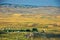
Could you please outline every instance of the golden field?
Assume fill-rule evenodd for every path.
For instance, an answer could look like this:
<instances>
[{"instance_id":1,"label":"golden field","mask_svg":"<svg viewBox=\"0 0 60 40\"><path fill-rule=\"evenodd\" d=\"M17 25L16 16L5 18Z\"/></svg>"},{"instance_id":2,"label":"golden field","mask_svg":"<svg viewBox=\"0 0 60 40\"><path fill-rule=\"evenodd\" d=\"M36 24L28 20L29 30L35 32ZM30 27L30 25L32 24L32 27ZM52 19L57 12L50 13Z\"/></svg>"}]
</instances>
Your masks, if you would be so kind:
<instances>
[{"instance_id":1,"label":"golden field","mask_svg":"<svg viewBox=\"0 0 60 40\"><path fill-rule=\"evenodd\" d=\"M31 27L29 28L35 27L39 29L46 29L51 30L56 30L54 29L59 30L60 28L60 11L59 13L60 8L58 7L46 7L32 8L14 8L4 7L0 7L0 27L3 28L7 27L7 28L11 27L9 28L13 27L13 30L15 28L16 29L20 28L25 29L23 28L28 28ZM46 26L48 26L48 28L44 28ZM42 27L42 28L41 28L41 27Z\"/></svg>"},{"instance_id":2,"label":"golden field","mask_svg":"<svg viewBox=\"0 0 60 40\"><path fill-rule=\"evenodd\" d=\"M6 9L5 7L0 7L0 32L1 30L22 30L23 29L23 30L29 29L32 30L32 28L37 28L38 29L38 33L42 32L44 30L44 33L51 34L52 35L52 34L55 34L55 35L60 34L60 12L58 10L60 9L60 8L55 8L55 7L41 7L41 8L9 8L8 6ZM36 37L36 38L33 38L34 37L26 38L25 35L30 33L30 32L11 32L10 33L8 32L6 34L2 34L0 35L0 40L59 40L60 38L59 38L60 36L56 38L53 38L53 37L52 38L46 38L47 35L44 36L44 34L42 36L44 36L44 37ZM11 36L13 36L11 37ZM57 11L58 11L58 12ZM33 32L32 32L33 33ZM40 35L40 34L39 35ZM29 35L28 36L29 36Z\"/></svg>"},{"instance_id":3,"label":"golden field","mask_svg":"<svg viewBox=\"0 0 60 40\"><path fill-rule=\"evenodd\" d=\"M10 14L12 15L8 15L6 18L5 15L2 15L3 17L0 17L0 22L33 22L43 24L56 24L54 23L59 24L60 24L60 16L44 16L36 14L35 15L25 14L27 15L21 14ZM1 15L0 15L0 16L1 16Z\"/></svg>"}]
</instances>

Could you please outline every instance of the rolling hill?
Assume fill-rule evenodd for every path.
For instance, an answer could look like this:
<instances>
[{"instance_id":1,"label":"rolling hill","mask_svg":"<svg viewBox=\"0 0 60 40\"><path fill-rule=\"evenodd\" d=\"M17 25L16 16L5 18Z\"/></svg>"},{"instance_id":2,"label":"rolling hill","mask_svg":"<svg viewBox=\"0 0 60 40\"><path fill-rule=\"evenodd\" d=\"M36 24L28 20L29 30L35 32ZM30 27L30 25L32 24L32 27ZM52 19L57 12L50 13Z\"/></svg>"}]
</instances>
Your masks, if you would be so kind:
<instances>
[{"instance_id":1,"label":"rolling hill","mask_svg":"<svg viewBox=\"0 0 60 40\"><path fill-rule=\"evenodd\" d=\"M50 23L51 24L55 23L60 24L60 7L55 7L49 6L45 6L41 7L43 6L39 6L25 5L20 5L14 4L2 3L4 4L0 4L0 22L34 22L39 23L46 24Z\"/></svg>"}]
</instances>

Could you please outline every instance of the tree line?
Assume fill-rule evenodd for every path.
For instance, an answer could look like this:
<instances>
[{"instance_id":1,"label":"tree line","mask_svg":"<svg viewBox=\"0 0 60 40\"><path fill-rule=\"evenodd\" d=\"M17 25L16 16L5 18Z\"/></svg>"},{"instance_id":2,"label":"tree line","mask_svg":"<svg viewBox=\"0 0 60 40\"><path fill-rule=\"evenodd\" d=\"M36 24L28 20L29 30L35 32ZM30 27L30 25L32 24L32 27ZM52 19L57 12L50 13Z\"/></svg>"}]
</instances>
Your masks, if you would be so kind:
<instances>
[{"instance_id":1,"label":"tree line","mask_svg":"<svg viewBox=\"0 0 60 40\"><path fill-rule=\"evenodd\" d=\"M24 30L25 29L15 30L0 30L0 34L3 34L7 32L38 32L38 29L36 28L32 28L32 30L28 29Z\"/></svg>"}]
</instances>

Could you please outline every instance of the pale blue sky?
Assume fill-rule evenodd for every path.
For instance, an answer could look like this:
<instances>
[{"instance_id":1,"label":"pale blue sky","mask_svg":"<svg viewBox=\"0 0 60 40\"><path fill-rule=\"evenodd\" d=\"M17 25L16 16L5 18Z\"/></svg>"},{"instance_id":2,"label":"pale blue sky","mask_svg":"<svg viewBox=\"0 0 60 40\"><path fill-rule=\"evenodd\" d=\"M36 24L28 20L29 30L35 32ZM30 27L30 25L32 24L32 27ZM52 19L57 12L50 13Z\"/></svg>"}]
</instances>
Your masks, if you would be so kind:
<instances>
[{"instance_id":1,"label":"pale blue sky","mask_svg":"<svg viewBox=\"0 0 60 40\"><path fill-rule=\"evenodd\" d=\"M43 6L60 6L60 0L0 0L0 3L6 3L17 4L21 4L22 6L22 4L26 5L30 5Z\"/></svg>"}]
</instances>

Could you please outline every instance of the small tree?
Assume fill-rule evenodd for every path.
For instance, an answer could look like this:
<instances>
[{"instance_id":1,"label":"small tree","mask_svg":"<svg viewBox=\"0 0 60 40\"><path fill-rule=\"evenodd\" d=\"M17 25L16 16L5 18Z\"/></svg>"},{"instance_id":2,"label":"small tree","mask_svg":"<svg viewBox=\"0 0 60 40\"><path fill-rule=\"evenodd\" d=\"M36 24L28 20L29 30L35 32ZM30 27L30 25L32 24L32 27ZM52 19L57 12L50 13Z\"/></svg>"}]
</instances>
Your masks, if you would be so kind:
<instances>
[{"instance_id":1,"label":"small tree","mask_svg":"<svg viewBox=\"0 0 60 40\"><path fill-rule=\"evenodd\" d=\"M32 31L33 32L38 32L37 28L33 28Z\"/></svg>"},{"instance_id":2,"label":"small tree","mask_svg":"<svg viewBox=\"0 0 60 40\"><path fill-rule=\"evenodd\" d=\"M31 30L30 29L26 29L26 32L31 32Z\"/></svg>"},{"instance_id":3,"label":"small tree","mask_svg":"<svg viewBox=\"0 0 60 40\"><path fill-rule=\"evenodd\" d=\"M25 30L21 29L20 32L25 32Z\"/></svg>"}]
</instances>

